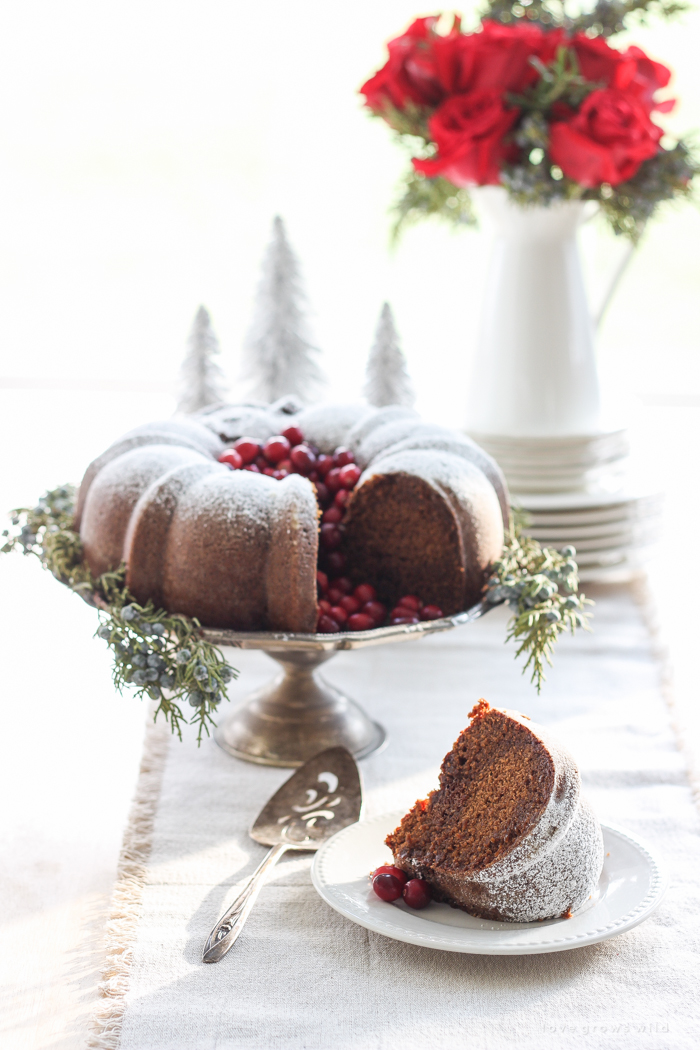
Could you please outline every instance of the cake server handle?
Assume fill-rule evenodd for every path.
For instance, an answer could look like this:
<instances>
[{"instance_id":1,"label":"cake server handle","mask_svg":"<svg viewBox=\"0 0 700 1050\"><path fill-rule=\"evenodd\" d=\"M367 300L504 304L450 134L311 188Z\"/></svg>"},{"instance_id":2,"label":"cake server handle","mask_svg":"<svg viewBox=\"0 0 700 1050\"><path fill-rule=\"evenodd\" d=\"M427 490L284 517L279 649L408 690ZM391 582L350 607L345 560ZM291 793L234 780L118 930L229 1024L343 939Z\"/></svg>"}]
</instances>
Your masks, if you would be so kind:
<instances>
[{"instance_id":1,"label":"cake server handle","mask_svg":"<svg viewBox=\"0 0 700 1050\"><path fill-rule=\"evenodd\" d=\"M255 902L269 870L273 867L289 847L286 843L279 843L271 848L251 877L248 883L230 907L219 920L210 934L203 951L202 959L204 963L215 963L221 960L232 947L239 935Z\"/></svg>"}]
</instances>

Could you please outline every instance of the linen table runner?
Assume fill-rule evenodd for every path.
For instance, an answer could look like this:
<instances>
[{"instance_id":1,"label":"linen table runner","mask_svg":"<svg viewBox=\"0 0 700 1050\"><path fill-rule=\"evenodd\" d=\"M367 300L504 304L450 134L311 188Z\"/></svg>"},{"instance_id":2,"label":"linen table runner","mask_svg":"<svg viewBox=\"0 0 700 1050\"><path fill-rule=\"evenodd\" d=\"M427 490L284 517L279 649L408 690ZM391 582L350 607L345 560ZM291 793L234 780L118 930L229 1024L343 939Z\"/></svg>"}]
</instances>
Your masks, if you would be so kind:
<instances>
[{"instance_id":1,"label":"linen table runner","mask_svg":"<svg viewBox=\"0 0 700 1050\"><path fill-rule=\"evenodd\" d=\"M597 593L593 633L563 640L540 698L521 674L511 646L503 646L506 610L498 609L476 623L431 639L338 654L324 672L388 729L389 747L361 762L368 816L407 807L436 785L440 761L466 723L469 710L481 696L495 706L513 707L552 728L578 759L588 797L602 821L619 824L646 839L663 856L672 876L668 895L654 916L628 934L590 947L544 955L504 957L451 954L386 939L344 919L318 898L310 882L310 854L286 855L265 886L237 944L219 965L202 965L200 952L212 925L260 861L264 850L247 836L247 827L290 771L251 765L228 757L211 741L198 750L192 737L168 745L132 944L122 956L123 976L107 986L92 1046L137 1050L351 1050L431 1050L439 1048L645 1048L661 1050L697 1047L700 926L698 820L660 687L660 673L640 611L628 589L618 588ZM274 674L275 666L262 653L228 653L242 673L232 695L234 703Z\"/></svg>"}]
</instances>

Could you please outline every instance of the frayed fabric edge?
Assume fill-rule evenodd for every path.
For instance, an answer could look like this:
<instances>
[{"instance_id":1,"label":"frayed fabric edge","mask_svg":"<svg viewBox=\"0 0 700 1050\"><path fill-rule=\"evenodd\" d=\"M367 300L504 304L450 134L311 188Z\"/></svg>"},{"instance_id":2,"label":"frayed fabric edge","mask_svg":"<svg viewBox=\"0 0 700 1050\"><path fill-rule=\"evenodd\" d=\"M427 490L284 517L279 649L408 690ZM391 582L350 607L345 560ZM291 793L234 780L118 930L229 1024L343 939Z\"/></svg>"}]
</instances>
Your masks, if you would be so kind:
<instances>
[{"instance_id":1,"label":"frayed fabric edge","mask_svg":"<svg viewBox=\"0 0 700 1050\"><path fill-rule=\"evenodd\" d=\"M117 877L110 904L105 930L105 957L98 992L99 997L90 1028L87 1050L117 1050L120 1040L133 954L133 944L141 911L142 897L147 871L147 861L151 851L154 820L161 792L162 779L171 735L166 724L149 721L145 736L143 752L135 793L125 831L117 869Z\"/></svg>"}]
</instances>

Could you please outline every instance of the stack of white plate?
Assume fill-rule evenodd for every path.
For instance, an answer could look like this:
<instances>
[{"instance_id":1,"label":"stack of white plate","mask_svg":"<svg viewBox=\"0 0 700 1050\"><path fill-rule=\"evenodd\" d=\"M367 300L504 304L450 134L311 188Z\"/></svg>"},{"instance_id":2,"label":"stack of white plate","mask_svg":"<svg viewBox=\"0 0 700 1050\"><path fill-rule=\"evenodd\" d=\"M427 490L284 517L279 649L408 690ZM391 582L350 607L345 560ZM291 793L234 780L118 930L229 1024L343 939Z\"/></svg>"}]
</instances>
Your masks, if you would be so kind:
<instances>
[{"instance_id":1,"label":"stack of white plate","mask_svg":"<svg viewBox=\"0 0 700 1050\"><path fill-rule=\"evenodd\" d=\"M628 430L619 429L598 434L549 437L521 437L471 433L472 437L495 458L503 470L513 491L534 493L586 491L602 486L607 489L622 482L629 453Z\"/></svg>"},{"instance_id":2,"label":"stack of white plate","mask_svg":"<svg viewBox=\"0 0 700 1050\"><path fill-rule=\"evenodd\" d=\"M660 536L661 524L662 496L657 490L628 487L613 493L561 494L557 496L526 493L513 494L513 502L529 512L530 524L526 531L544 545L558 548L570 544L576 547L580 576L583 581L615 581L627 579L640 570Z\"/></svg>"},{"instance_id":3,"label":"stack of white plate","mask_svg":"<svg viewBox=\"0 0 700 1050\"><path fill-rule=\"evenodd\" d=\"M660 536L662 497L658 488L631 482L628 431L618 429L596 434L553 437L521 437L471 433L472 437L496 459L506 475L513 503L527 511L531 522L527 532L544 545L560 548L570 544L576 547L581 579L585 581L615 581L628 579L640 570Z\"/></svg>"}]
</instances>

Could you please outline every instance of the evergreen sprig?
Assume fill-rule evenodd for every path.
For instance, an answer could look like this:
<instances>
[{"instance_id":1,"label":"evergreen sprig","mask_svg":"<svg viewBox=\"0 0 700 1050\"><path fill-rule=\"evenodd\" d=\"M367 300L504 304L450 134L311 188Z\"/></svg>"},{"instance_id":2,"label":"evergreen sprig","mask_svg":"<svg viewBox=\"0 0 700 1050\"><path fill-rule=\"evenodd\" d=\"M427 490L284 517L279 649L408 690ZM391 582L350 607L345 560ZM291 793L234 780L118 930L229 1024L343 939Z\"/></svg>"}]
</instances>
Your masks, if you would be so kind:
<instances>
[{"instance_id":1,"label":"evergreen sprig","mask_svg":"<svg viewBox=\"0 0 700 1050\"><path fill-rule=\"evenodd\" d=\"M198 744L214 723L213 714L226 692L226 684L239 674L226 662L220 650L200 636L201 626L198 620L156 609L150 601L144 606L137 603L127 589L125 566L94 579L84 563L81 539L73 528L75 489L71 486L63 486L46 493L34 508L19 508L11 514L12 530L5 530L1 554L19 550L26 555L33 555L58 579L98 608L100 623L95 635L107 642L114 658L113 681L120 694L128 686L135 688L137 696L157 701L154 720L161 712L173 732L182 738L182 726L187 720L180 705L186 703L195 710L188 722L198 725Z\"/></svg>"},{"instance_id":2,"label":"evergreen sprig","mask_svg":"<svg viewBox=\"0 0 700 1050\"><path fill-rule=\"evenodd\" d=\"M439 176L435 178L426 178L422 173L411 169L407 173L402 185L403 193L392 209L395 219L391 234L392 243L396 243L404 229L417 223L426 217L435 216L447 221L452 227L475 226L476 220L470 196L466 190L457 188L454 184Z\"/></svg>"},{"instance_id":3,"label":"evergreen sprig","mask_svg":"<svg viewBox=\"0 0 700 1050\"><path fill-rule=\"evenodd\" d=\"M578 591L579 581L574 546L566 546L559 552L552 548L542 548L538 542L524 533L527 517L515 508L501 558L492 565L492 574L486 585L484 599L488 605L507 603L516 610L508 625L507 641L514 639L520 643L515 656L527 655L523 673L531 667L531 679L539 693L545 680L545 663L552 666L552 653L558 637L567 630L573 634L577 628L590 629L585 607L594 604Z\"/></svg>"}]
</instances>

